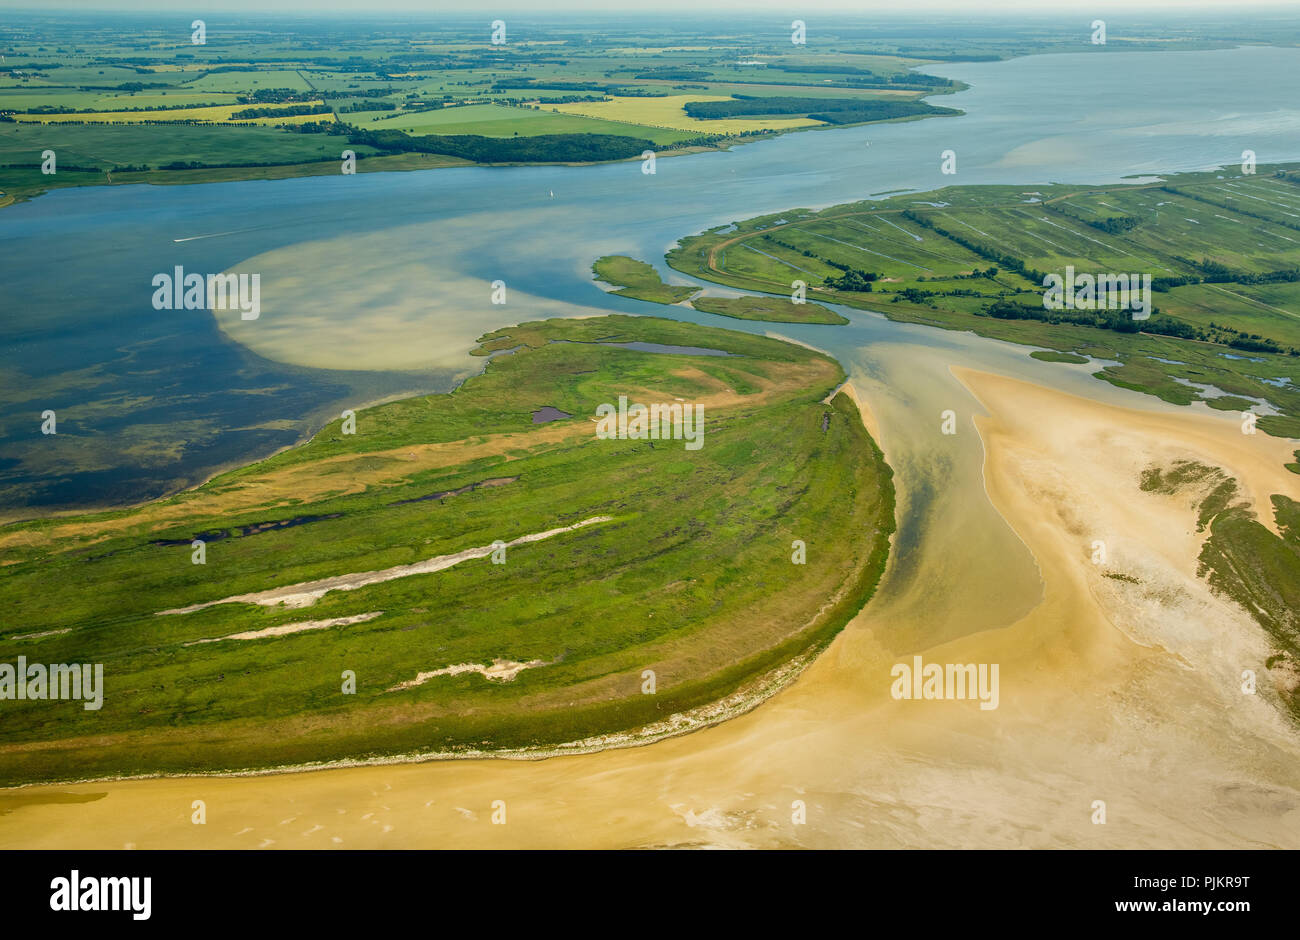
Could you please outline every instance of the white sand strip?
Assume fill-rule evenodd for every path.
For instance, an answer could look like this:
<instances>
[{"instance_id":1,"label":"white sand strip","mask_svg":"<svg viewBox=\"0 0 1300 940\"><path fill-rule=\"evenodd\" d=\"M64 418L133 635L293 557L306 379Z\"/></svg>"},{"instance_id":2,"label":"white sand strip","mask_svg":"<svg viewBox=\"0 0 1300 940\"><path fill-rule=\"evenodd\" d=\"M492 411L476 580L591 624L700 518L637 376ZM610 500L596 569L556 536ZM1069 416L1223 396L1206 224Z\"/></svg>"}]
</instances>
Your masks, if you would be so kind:
<instances>
[{"instance_id":1,"label":"white sand strip","mask_svg":"<svg viewBox=\"0 0 1300 940\"><path fill-rule=\"evenodd\" d=\"M47 631L20 635L16 635L10 638L12 640L28 640L69 633L72 628L64 628Z\"/></svg>"},{"instance_id":2,"label":"white sand strip","mask_svg":"<svg viewBox=\"0 0 1300 940\"><path fill-rule=\"evenodd\" d=\"M524 669L547 665L544 661L536 660L525 663L498 658L493 660L491 667L480 664L456 664L436 670L418 673L414 679L405 681L385 690L390 692L418 686L432 678L447 675L455 675L471 672L478 672L489 680L503 682L512 681Z\"/></svg>"},{"instance_id":3,"label":"white sand strip","mask_svg":"<svg viewBox=\"0 0 1300 940\"><path fill-rule=\"evenodd\" d=\"M188 642L182 645L188 646L230 640L251 640L292 634L302 632L369 621L381 615L383 611L375 611L360 614L336 618L285 624L254 631L249 631L213 638L206 638Z\"/></svg>"},{"instance_id":4,"label":"white sand strip","mask_svg":"<svg viewBox=\"0 0 1300 940\"><path fill-rule=\"evenodd\" d=\"M279 604L293 608L310 606L327 593L336 590L351 590L368 585L410 576L440 571L470 559L487 557L494 551L493 544L468 549L452 554L438 556L408 565L401 565L381 570L348 574L205 602L181 608L160 611L159 615L188 613L225 603L251 603L267 606ZM526 543L539 541L595 524L613 520L611 516L597 516L577 522L573 525L522 536L504 544L507 548Z\"/></svg>"}]
</instances>

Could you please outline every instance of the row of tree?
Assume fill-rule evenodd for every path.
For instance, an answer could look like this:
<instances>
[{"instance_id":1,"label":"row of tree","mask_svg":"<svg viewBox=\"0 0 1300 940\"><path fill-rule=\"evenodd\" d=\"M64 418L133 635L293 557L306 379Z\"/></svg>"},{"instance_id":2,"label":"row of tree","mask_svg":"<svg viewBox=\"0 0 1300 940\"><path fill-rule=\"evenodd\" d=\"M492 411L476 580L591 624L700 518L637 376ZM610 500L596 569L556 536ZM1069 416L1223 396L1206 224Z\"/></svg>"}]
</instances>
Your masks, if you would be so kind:
<instances>
[{"instance_id":1,"label":"row of tree","mask_svg":"<svg viewBox=\"0 0 1300 940\"><path fill-rule=\"evenodd\" d=\"M606 134L559 134L498 138L475 135L429 135L413 136L397 130L371 130L352 128L349 135L349 143L367 145L386 152L412 152L442 154L482 163L579 162L596 162L636 157L655 146L651 140Z\"/></svg>"}]
</instances>

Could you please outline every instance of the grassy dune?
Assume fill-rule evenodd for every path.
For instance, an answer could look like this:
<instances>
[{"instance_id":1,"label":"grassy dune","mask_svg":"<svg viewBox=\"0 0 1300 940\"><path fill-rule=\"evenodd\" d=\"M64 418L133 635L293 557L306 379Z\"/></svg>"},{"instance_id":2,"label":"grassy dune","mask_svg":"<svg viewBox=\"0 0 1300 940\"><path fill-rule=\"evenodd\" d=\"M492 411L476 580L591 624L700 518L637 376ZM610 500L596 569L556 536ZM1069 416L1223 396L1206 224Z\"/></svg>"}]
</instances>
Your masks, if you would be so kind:
<instances>
[{"instance_id":1,"label":"grassy dune","mask_svg":"<svg viewBox=\"0 0 1300 940\"><path fill-rule=\"evenodd\" d=\"M828 641L866 601L883 567L894 519L890 472L847 396L821 401L844 377L838 363L818 353L766 338L645 317L533 322L483 336L482 353L514 348L451 394L410 399L359 412L354 435L334 421L307 443L174 497L133 509L13 525L0 532L1 662L103 662L106 692L102 711L84 711L80 702L7 702L0 784L125 774L203 772L410 753L541 746L637 727L724 697L756 677ZM158 612L323 578L388 568L572 525L595 516L608 520L508 549L505 565L477 556L446 569L329 593L299 610L236 601L176 615ZM705 405L704 446L688 452L681 441L600 440L594 436L594 408L621 395L646 403L684 401ZM533 664L506 682L470 670L399 689L422 673L499 661ZM724 350L726 357L638 352L608 344L633 341ZM534 425L532 413L548 404L574 417ZM306 624L315 628L254 639L215 639ZM191 539L206 540L206 565L191 564ZM657 694L642 694L643 670L656 672ZM807 542L807 564L790 560L795 539ZM356 673L356 694L341 692L345 669Z\"/></svg>"}]
</instances>

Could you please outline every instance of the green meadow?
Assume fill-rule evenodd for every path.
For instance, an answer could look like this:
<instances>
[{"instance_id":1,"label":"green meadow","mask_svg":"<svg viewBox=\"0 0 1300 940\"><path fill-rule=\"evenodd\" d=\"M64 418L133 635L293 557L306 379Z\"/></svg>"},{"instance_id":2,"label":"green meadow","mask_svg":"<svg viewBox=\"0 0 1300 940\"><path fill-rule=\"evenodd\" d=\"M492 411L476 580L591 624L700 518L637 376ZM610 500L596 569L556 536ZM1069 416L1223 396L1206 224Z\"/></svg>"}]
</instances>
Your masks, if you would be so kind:
<instances>
[{"instance_id":1,"label":"green meadow","mask_svg":"<svg viewBox=\"0 0 1300 940\"><path fill-rule=\"evenodd\" d=\"M699 136L688 132L593 118L498 104L482 104L456 107L392 116L390 112L365 112L349 115L349 119L371 130L396 129L412 134L439 134L448 135L469 134L496 137L542 134L608 134L646 138L658 145L672 145Z\"/></svg>"},{"instance_id":2,"label":"green meadow","mask_svg":"<svg viewBox=\"0 0 1300 940\"><path fill-rule=\"evenodd\" d=\"M883 568L894 520L891 475L849 397L822 402L845 376L838 363L821 354L773 339L651 318L609 317L524 323L482 337L488 368L450 394L413 398L360 411L352 434L338 419L305 444L169 498L135 508L11 525L0 538L0 594L7 614L0 630L0 662L103 663L103 710L87 712L78 701L7 701L0 784L137 774L223 771L432 752L541 747L636 728L721 698L829 640L866 602ZM507 549L502 565L480 554L440 570L329 591L307 607L218 602L231 596L410 564L589 521L602 520ZM688 451L681 440L602 440L593 433L596 407L623 397L642 403L702 403L704 446ZM455 666L500 662L528 664L509 682L473 672L417 677ZM322 621L336 625L247 640L231 636ZM613 345L630 341L670 347L654 354ZM548 406L570 416L540 423L535 413ZM728 355L690 355L671 347L705 347ZM204 541L205 564L193 564L195 538ZM647 669L655 673L655 694L643 692ZM796 541L804 543L805 563L795 564Z\"/></svg>"},{"instance_id":3,"label":"green meadow","mask_svg":"<svg viewBox=\"0 0 1300 940\"><path fill-rule=\"evenodd\" d=\"M58 154L59 172L72 165L110 171L116 167L160 167L180 161L219 165L249 163L260 157L261 162L283 164L308 162L320 159L338 160L346 144L333 136L287 133L274 128L252 125L224 127L181 125L165 129L165 134L159 134L156 126L112 124L85 125L0 123L0 166L34 168L41 182L57 186L59 176L40 176L41 151L52 148ZM357 150L359 155L376 153L373 149L362 147Z\"/></svg>"},{"instance_id":4,"label":"green meadow","mask_svg":"<svg viewBox=\"0 0 1300 940\"><path fill-rule=\"evenodd\" d=\"M791 299L763 296L744 296L735 298L717 297L700 297L692 300L691 305L704 312L741 319L780 322L798 322L832 324L843 324L849 322L847 318L818 304L812 303L795 303Z\"/></svg>"},{"instance_id":5,"label":"green meadow","mask_svg":"<svg viewBox=\"0 0 1300 940\"><path fill-rule=\"evenodd\" d=\"M700 289L695 287L670 285L665 283L651 265L625 256L604 256L593 262L593 273L597 279L618 288L613 293L638 299L663 304L674 304L687 300Z\"/></svg>"},{"instance_id":6,"label":"green meadow","mask_svg":"<svg viewBox=\"0 0 1300 940\"><path fill-rule=\"evenodd\" d=\"M676 270L736 288L788 296L796 279L808 284L808 296L880 312L892 319L935 325L1048 349L1047 361L1107 360L1097 378L1181 404L1201 401L1226 411L1260 405L1259 428L1277 436L1300 437L1300 172L1294 167L1261 167L1255 175L1235 172L1178 175L1157 183L1086 188L1075 186L968 186L841 205L817 212L798 209L748 220L683 239L666 260ZM1153 310L1148 320L1134 320L1124 311L1047 311L1043 305L1043 276L1070 268L1077 272L1151 275Z\"/></svg>"}]
</instances>

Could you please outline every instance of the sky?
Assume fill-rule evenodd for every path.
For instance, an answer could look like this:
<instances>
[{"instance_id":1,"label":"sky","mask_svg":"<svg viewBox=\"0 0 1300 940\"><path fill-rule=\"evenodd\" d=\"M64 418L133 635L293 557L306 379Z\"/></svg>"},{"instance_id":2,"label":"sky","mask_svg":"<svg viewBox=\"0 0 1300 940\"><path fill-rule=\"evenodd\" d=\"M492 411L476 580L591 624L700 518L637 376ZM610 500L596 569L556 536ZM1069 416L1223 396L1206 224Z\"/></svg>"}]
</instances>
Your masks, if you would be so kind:
<instances>
[{"instance_id":1,"label":"sky","mask_svg":"<svg viewBox=\"0 0 1300 940\"><path fill-rule=\"evenodd\" d=\"M182 16L209 11L276 13L371 13L394 12L421 15L480 13L490 15L509 12L539 14L565 11L606 14L621 11L643 15L679 12L742 11L800 18L821 11L867 16L877 13L893 16L953 10L974 14L995 13L1134 13L1150 11L1187 12L1221 9L1267 8L1278 12L1289 8L1300 11L1300 0L1247 0L1235 4L1221 0L907 0L901 5L894 0L813 0L607 0L435 0L0 0L0 9L41 10L71 10L164 12Z\"/></svg>"}]
</instances>

